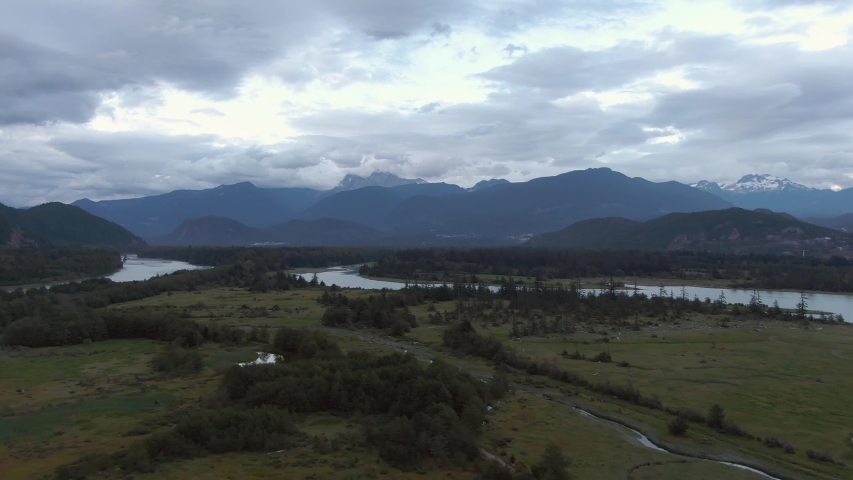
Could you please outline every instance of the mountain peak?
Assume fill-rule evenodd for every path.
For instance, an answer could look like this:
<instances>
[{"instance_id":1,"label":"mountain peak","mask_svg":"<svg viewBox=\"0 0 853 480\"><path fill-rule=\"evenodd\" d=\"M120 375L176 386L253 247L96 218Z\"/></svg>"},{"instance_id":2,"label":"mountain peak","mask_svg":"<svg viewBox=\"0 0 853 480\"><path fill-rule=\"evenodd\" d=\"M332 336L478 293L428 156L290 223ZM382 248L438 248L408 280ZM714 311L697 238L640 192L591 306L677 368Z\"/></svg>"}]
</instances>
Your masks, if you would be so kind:
<instances>
[{"instance_id":1,"label":"mountain peak","mask_svg":"<svg viewBox=\"0 0 853 480\"><path fill-rule=\"evenodd\" d=\"M503 179L497 179L493 178L488 180L483 180L477 183L472 187L467 189L467 191L471 192L480 190L494 186L499 185L503 185L511 183L507 180Z\"/></svg>"},{"instance_id":2,"label":"mountain peak","mask_svg":"<svg viewBox=\"0 0 853 480\"><path fill-rule=\"evenodd\" d=\"M346 175L345 177L334 190L341 191L354 190L369 186L392 187L401 185L414 184L422 184L429 183L424 180L419 178L415 179L410 179L402 178L387 172L375 171L366 178L357 175L351 174Z\"/></svg>"},{"instance_id":3,"label":"mountain peak","mask_svg":"<svg viewBox=\"0 0 853 480\"><path fill-rule=\"evenodd\" d=\"M778 177L768 174L749 174L745 175L735 182L716 183L704 180L691 185L696 188L711 192L725 191L730 193L739 194L744 194L768 192L782 192L815 190L804 185L793 182L785 178Z\"/></svg>"},{"instance_id":4,"label":"mountain peak","mask_svg":"<svg viewBox=\"0 0 853 480\"><path fill-rule=\"evenodd\" d=\"M249 181L248 181L227 185L221 185L213 189L216 190L223 190L227 189L234 190L244 190L255 189L259 188Z\"/></svg>"}]
</instances>

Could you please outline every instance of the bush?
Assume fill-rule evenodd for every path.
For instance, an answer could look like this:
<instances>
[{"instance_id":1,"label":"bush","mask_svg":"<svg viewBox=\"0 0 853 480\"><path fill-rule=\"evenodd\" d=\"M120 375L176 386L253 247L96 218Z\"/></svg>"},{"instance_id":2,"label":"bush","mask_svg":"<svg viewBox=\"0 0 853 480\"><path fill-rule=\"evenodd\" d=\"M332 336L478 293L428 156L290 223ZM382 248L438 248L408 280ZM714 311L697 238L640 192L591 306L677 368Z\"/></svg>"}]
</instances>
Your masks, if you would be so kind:
<instances>
[{"instance_id":1,"label":"bush","mask_svg":"<svg viewBox=\"0 0 853 480\"><path fill-rule=\"evenodd\" d=\"M185 349L174 343L169 343L162 352L154 356L151 361L151 365L154 370L160 372L170 372L186 374L199 372L202 368L202 357L198 352Z\"/></svg>"},{"instance_id":2,"label":"bush","mask_svg":"<svg viewBox=\"0 0 853 480\"><path fill-rule=\"evenodd\" d=\"M612 358L609 352L602 352L597 355L593 357L591 361L596 362L608 363L612 362Z\"/></svg>"},{"instance_id":3,"label":"bush","mask_svg":"<svg viewBox=\"0 0 853 480\"><path fill-rule=\"evenodd\" d=\"M679 416L668 424L668 429L671 434L679 437L685 435L689 427L689 425L685 419Z\"/></svg>"},{"instance_id":4,"label":"bush","mask_svg":"<svg viewBox=\"0 0 853 480\"><path fill-rule=\"evenodd\" d=\"M56 472L59 479L79 479L105 471L119 469L130 472L151 472L154 462L170 461L191 458L208 454L219 454L236 451L264 451L285 448L290 442L290 436L296 433L288 416L277 410L268 408L239 411L228 408L191 411L172 430L135 443L127 451L108 455L101 454L88 456L73 464L58 468Z\"/></svg>"},{"instance_id":5,"label":"bush","mask_svg":"<svg viewBox=\"0 0 853 480\"><path fill-rule=\"evenodd\" d=\"M756 437L751 434L744 429L737 423L730 419L723 420L723 425L721 431L727 434L732 435L738 436L752 440Z\"/></svg>"},{"instance_id":6,"label":"bush","mask_svg":"<svg viewBox=\"0 0 853 480\"><path fill-rule=\"evenodd\" d=\"M786 453L793 454L796 452L795 448L788 442L784 440L779 439L775 437L766 437L764 440L764 444L771 448L778 448L783 449Z\"/></svg>"},{"instance_id":7,"label":"bush","mask_svg":"<svg viewBox=\"0 0 853 480\"><path fill-rule=\"evenodd\" d=\"M273 347L274 353L281 355L287 360L300 359L326 359L337 358L341 356L341 352L338 345L331 340L328 335L320 331L313 331L305 329L300 330L291 328L280 328L276 334L273 343Z\"/></svg>"},{"instance_id":8,"label":"bush","mask_svg":"<svg viewBox=\"0 0 853 480\"><path fill-rule=\"evenodd\" d=\"M569 460L565 458L560 447L555 444L549 444L546 449L545 453L539 463L533 466L531 470L535 478L539 479L560 480L567 480L570 478L566 469L569 464Z\"/></svg>"},{"instance_id":9,"label":"bush","mask_svg":"<svg viewBox=\"0 0 853 480\"><path fill-rule=\"evenodd\" d=\"M844 466L846 463L836 460L829 452L821 451L807 450L806 455L811 459L817 461L836 465L840 466Z\"/></svg>"}]
</instances>

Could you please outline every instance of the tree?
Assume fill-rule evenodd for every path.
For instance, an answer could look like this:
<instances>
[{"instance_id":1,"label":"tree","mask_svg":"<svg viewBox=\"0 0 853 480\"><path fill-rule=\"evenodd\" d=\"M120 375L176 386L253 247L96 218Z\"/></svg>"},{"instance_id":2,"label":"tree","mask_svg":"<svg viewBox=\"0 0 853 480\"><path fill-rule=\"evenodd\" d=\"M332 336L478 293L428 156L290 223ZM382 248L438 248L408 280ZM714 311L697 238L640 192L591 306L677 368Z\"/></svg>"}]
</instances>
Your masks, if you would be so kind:
<instances>
[{"instance_id":1,"label":"tree","mask_svg":"<svg viewBox=\"0 0 853 480\"><path fill-rule=\"evenodd\" d=\"M800 318L804 318L806 314L808 306L805 293L801 289L800 296L800 302L796 305L797 313Z\"/></svg>"},{"instance_id":2,"label":"tree","mask_svg":"<svg viewBox=\"0 0 853 480\"><path fill-rule=\"evenodd\" d=\"M533 466L532 471L535 478L540 479L569 480L569 475L566 469L570 463L564 456L560 447L552 443L547 446L544 454L540 462Z\"/></svg>"},{"instance_id":3,"label":"tree","mask_svg":"<svg viewBox=\"0 0 853 480\"><path fill-rule=\"evenodd\" d=\"M719 404L715 404L709 409L709 413L707 421L707 425L713 428L720 429L722 428L725 420L725 415L724 410Z\"/></svg>"}]
</instances>

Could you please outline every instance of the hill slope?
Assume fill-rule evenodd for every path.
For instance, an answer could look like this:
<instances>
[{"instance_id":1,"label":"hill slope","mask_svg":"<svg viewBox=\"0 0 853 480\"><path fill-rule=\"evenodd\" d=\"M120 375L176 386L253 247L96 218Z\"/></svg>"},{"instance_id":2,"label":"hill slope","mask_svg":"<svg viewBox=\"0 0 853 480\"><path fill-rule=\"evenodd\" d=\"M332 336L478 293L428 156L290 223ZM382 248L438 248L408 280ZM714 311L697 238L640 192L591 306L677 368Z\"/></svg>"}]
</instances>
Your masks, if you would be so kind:
<instances>
[{"instance_id":1,"label":"hill slope","mask_svg":"<svg viewBox=\"0 0 853 480\"><path fill-rule=\"evenodd\" d=\"M853 233L853 212L836 217L830 218L811 218L807 219L808 222L817 225L837 230L840 230Z\"/></svg>"},{"instance_id":2,"label":"hill slope","mask_svg":"<svg viewBox=\"0 0 853 480\"><path fill-rule=\"evenodd\" d=\"M777 214L767 211L750 211L737 208L725 210L671 214L644 222L636 222L620 218L593 219L577 223L559 231L536 236L530 241L533 246L554 247L673 250L700 250L746 252L783 252L798 253L804 249L813 254L849 254L853 238L847 234L803 222L784 214Z\"/></svg>"},{"instance_id":3,"label":"hill slope","mask_svg":"<svg viewBox=\"0 0 853 480\"><path fill-rule=\"evenodd\" d=\"M15 248L62 247L100 247L121 249L134 246L143 245L143 241L119 225L93 215L79 208L59 203L48 203L25 210L20 210L0 205L0 245L4 246L8 245Z\"/></svg>"},{"instance_id":4,"label":"hill slope","mask_svg":"<svg viewBox=\"0 0 853 480\"><path fill-rule=\"evenodd\" d=\"M247 226L233 219L211 216L184 221L181 225L164 237L155 241L156 244L173 245L220 246L244 246L267 241L269 236L262 230Z\"/></svg>"}]
</instances>

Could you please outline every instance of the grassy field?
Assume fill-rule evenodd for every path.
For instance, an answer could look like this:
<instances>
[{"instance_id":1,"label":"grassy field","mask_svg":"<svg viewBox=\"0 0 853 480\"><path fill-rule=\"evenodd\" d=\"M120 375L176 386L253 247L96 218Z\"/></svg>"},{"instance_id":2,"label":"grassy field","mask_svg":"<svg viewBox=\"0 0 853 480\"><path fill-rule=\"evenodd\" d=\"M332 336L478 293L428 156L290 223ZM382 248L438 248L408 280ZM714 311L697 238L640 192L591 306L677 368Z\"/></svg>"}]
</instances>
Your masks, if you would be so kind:
<instances>
[{"instance_id":1,"label":"grassy field","mask_svg":"<svg viewBox=\"0 0 853 480\"><path fill-rule=\"evenodd\" d=\"M670 416L583 391L576 397L561 396L557 383L517 373L512 376L519 390L496 407L483 431L481 444L496 454L527 464L535 463L549 442L557 442L571 459L574 478L633 479L729 478L734 480L760 478L753 474L703 460L685 459L639 446L625 431L583 417L564 404L541 399L543 391L643 425L651 438L693 449L727 450L785 467L808 478L852 478L850 469L820 464L805 458L806 449L830 451L835 457L853 465L853 419L847 407L853 399L853 378L849 374L853 351L853 328L842 326L805 326L787 323L735 321L729 328L719 328L717 319L701 316L673 325L644 327L641 331L609 331L607 344L594 342L602 335L582 334L509 341L507 325L476 327L531 357L545 359L596 381L616 383L631 382L646 395L657 394L665 404L705 412L712 403L722 404L728 416L755 435L785 438L798 448L794 455L692 424L686 439L677 439L665 432ZM202 347L205 369L199 374L172 378L153 373L148 364L152 355L163 348L160 342L128 340L58 348L0 350L0 478L39 478L88 453L114 451L167 426L169 418L215 394L221 372L231 364L253 360L261 345L226 347L210 344ZM167 464L155 473L134 478L259 478L280 476L284 467L289 478L474 478L466 469L428 468L426 474L400 472L383 463L373 451L352 447L323 455L304 444L277 454L229 454ZM197 320L246 327L318 326L324 308L315 301L321 289L260 293L226 287L154 297L109 308L177 311ZM444 358L478 376L489 376L492 368L481 359L457 357L436 349L445 327L422 324L403 339L392 339L377 332L333 331L344 349L387 351L392 343L432 357ZM345 436L359 427L353 420L331 417L300 418L298 427L309 435ZM605 364L563 358L563 350L591 355L609 350L615 363ZM427 316L427 305L412 309L421 320ZM350 296L371 295L371 291L347 291ZM450 303L435 305L441 311L454 309ZM631 363L628 368L615 365L622 360Z\"/></svg>"},{"instance_id":2,"label":"grassy field","mask_svg":"<svg viewBox=\"0 0 853 480\"><path fill-rule=\"evenodd\" d=\"M853 380L848 373L853 354L853 327L839 326L804 325L770 321L734 321L726 329L718 326L719 318L696 316L677 325L650 326L638 331L610 331L607 344L595 342L603 336L579 333L572 336L532 337L517 341L509 341L509 326L477 325L484 334L492 335L531 357L555 361L562 368L580 373L595 381L621 384L629 381L647 395L657 394L666 405L704 412L715 402L725 407L727 415L756 436L773 436L792 442L799 451L792 456L753 442L717 434L709 429L699 445L712 444L723 448L746 449L751 455L780 464L836 475L840 469L816 463L804 457L807 449L829 451L836 458L853 464L853 419L847 406L853 398ZM246 326L267 325L273 327L281 325L316 326L324 308L314 301L319 292L308 290L260 295L238 290L214 289L201 294L182 294L169 297L161 296L124 306L129 309L143 304L150 308L189 308L203 297L208 309L192 310L193 317ZM664 433L670 416L615 403L602 407L618 409ZM422 323L407 336L421 343L436 345L440 343L444 327ZM591 357L605 350L611 353L615 363L605 364L565 359L560 353L577 351ZM269 316L254 317L241 306L245 304L266 309ZM487 371L479 361L468 359L465 368ZM411 309L420 319L427 316L427 304ZM435 305L439 311L453 311L453 302ZM351 290L347 294L353 297L371 295L369 291ZM616 366L623 361L630 363L628 368ZM603 331L606 327L593 325L596 331ZM279 304L280 312L269 311Z\"/></svg>"}]
</instances>

